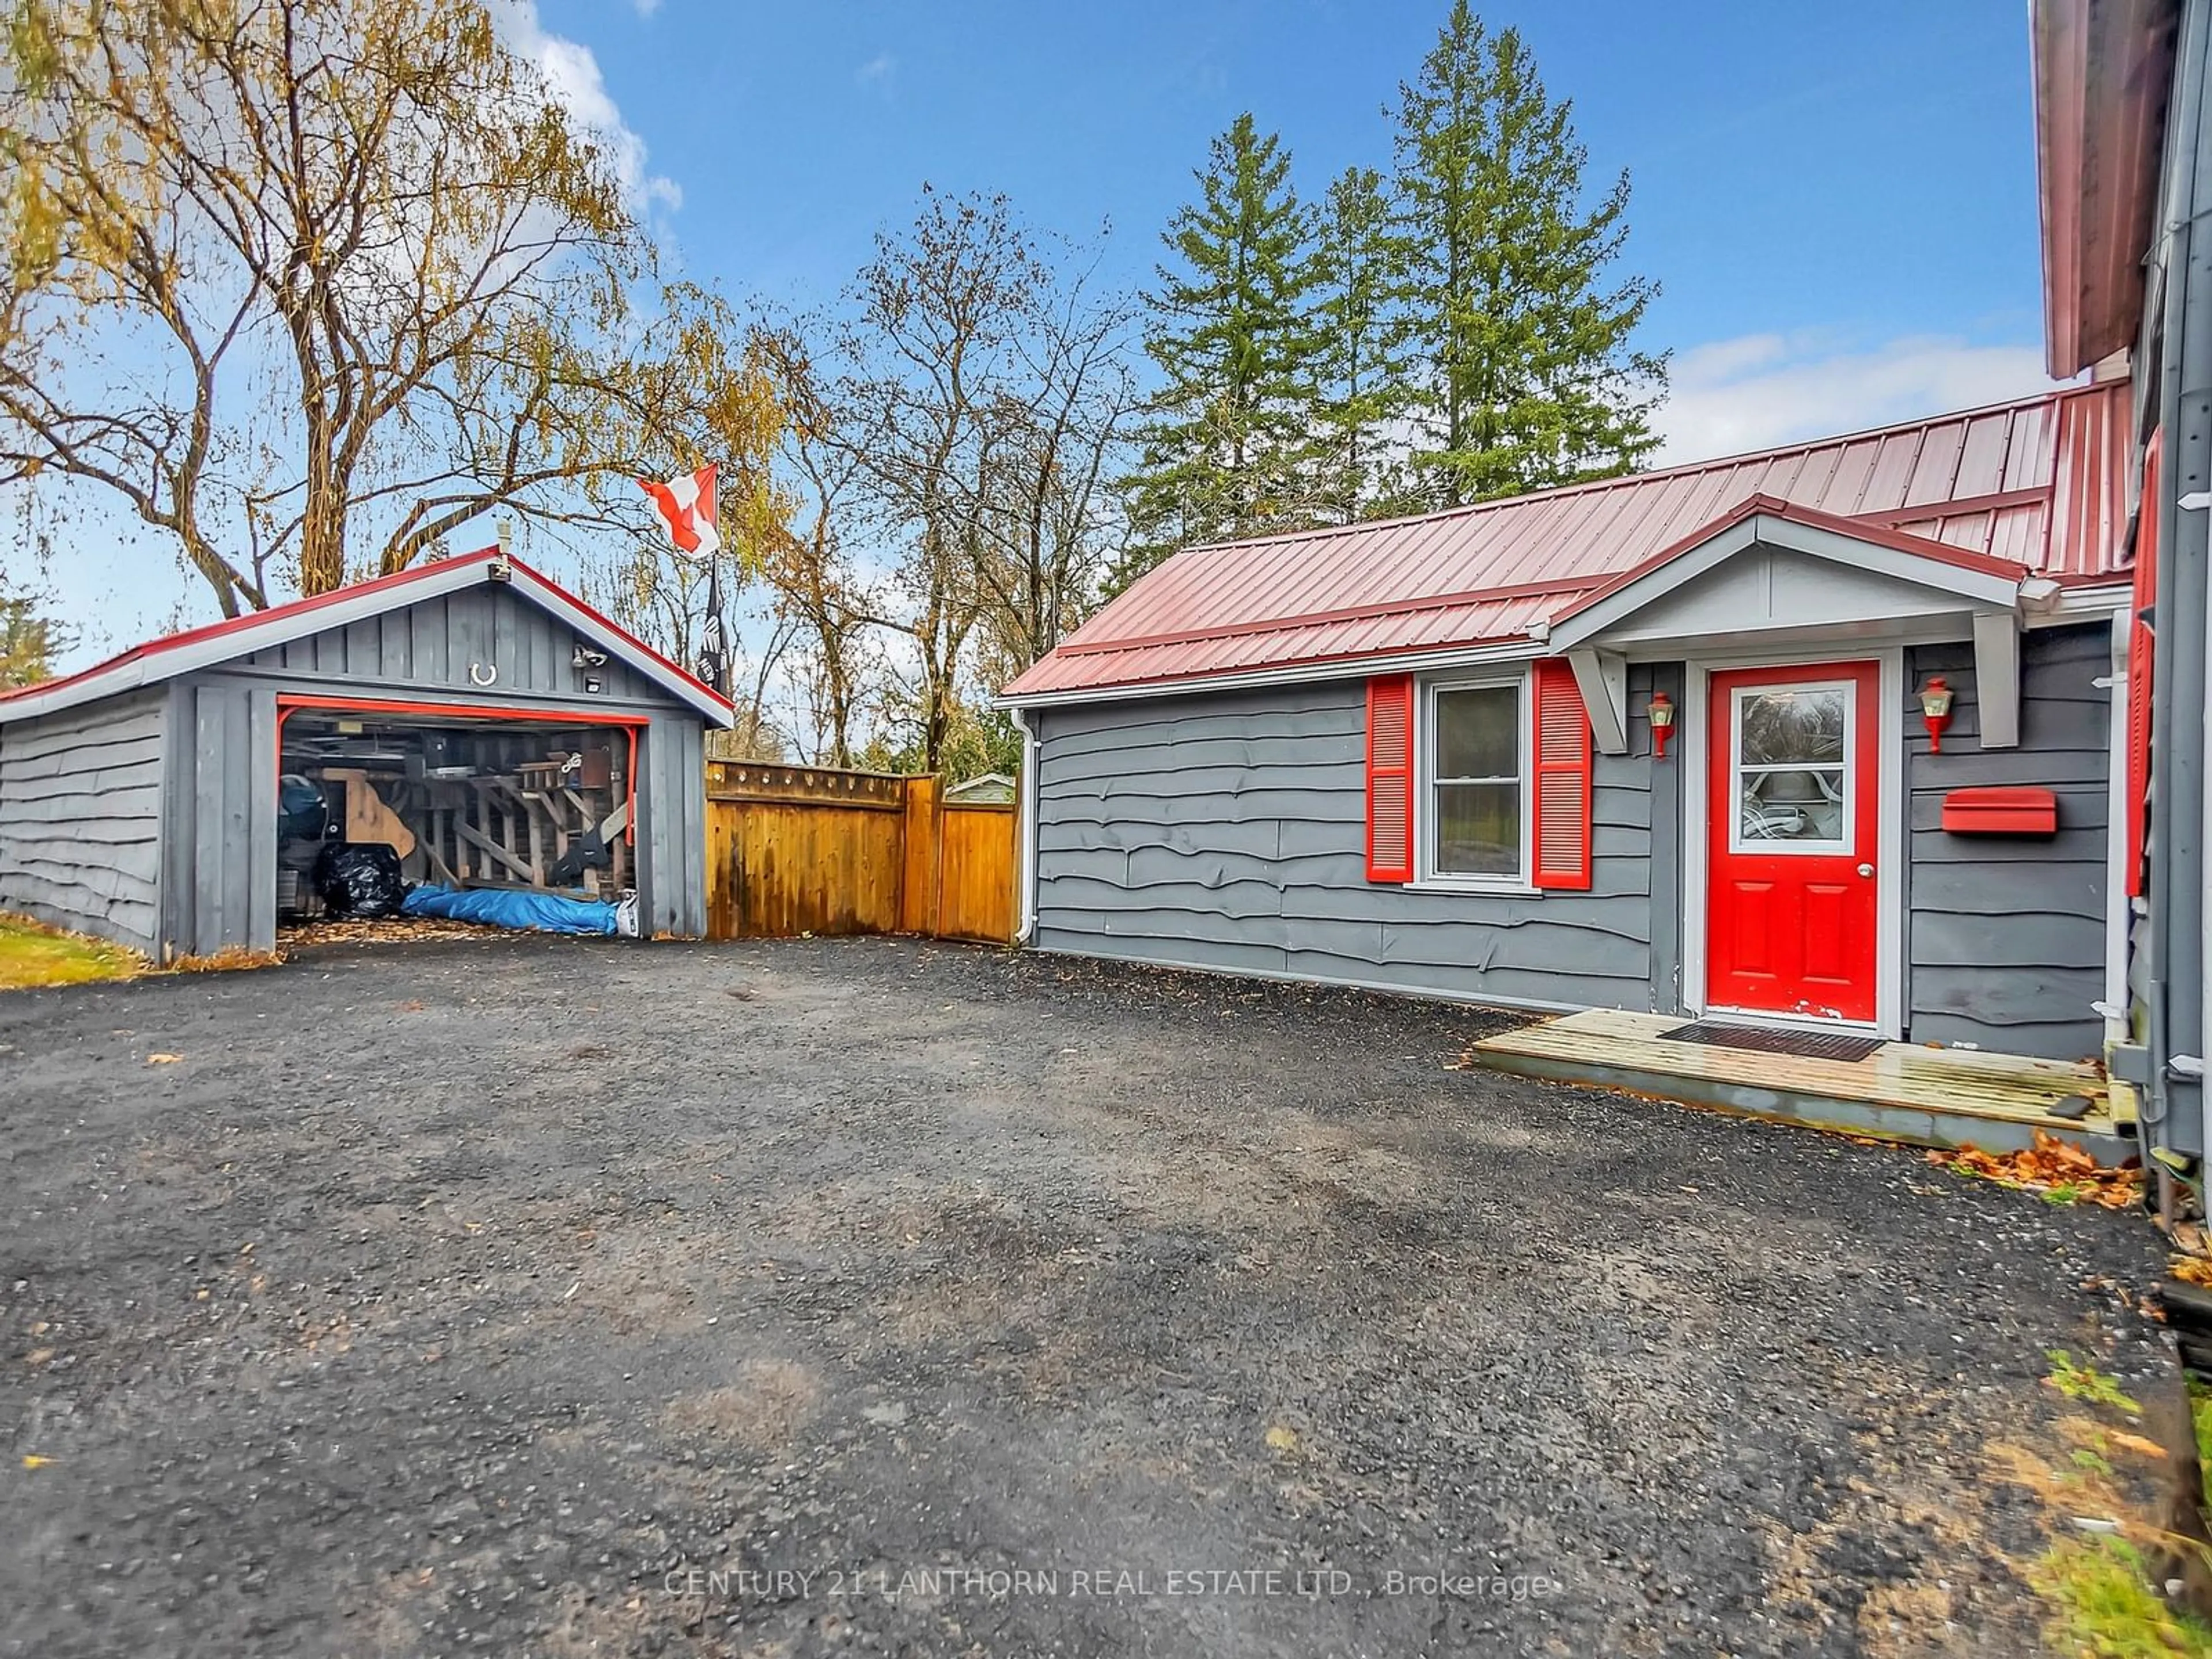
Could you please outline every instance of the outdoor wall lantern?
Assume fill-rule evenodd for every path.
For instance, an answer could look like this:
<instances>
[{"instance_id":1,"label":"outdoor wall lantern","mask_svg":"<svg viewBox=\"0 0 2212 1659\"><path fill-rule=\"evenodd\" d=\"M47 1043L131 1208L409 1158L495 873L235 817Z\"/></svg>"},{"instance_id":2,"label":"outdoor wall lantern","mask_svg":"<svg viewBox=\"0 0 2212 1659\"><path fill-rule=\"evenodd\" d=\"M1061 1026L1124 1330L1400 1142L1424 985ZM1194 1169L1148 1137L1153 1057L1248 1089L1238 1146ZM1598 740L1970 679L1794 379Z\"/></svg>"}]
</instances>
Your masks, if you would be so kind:
<instances>
[{"instance_id":1,"label":"outdoor wall lantern","mask_svg":"<svg viewBox=\"0 0 2212 1659\"><path fill-rule=\"evenodd\" d=\"M1653 736L1655 757L1663 761L1674 717L1674 706L1670 697L1662 691L1653 693L1648 703L1647 713Z\"/></svg>"},{"instance_id":2,"label":"outdoor wall lantern","mask_svg":"<svg viewBox=\"0 0 2212 1659\"><path fill-rule=\"evenodd\" d=\"M1920 692L1920 701L1925 723L1930 737L1931 753L1941 753L1941 734L1950 721L1954 694L1943 678L1930 677Z\"/></svg>"}]
</instances>

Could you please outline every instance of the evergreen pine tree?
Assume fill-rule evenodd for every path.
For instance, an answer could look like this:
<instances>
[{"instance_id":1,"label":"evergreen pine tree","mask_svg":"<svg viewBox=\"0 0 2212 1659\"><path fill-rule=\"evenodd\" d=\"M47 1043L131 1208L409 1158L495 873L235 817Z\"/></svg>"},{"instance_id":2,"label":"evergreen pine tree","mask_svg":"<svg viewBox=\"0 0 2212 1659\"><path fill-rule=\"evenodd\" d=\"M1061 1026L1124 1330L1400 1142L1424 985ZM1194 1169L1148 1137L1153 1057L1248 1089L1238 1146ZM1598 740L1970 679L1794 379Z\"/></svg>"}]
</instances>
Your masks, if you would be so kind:
<instances>
[{"instance_id":1,"label":"evergreen pine tree","mask_svg":"<svg viewBox=\"0 0 2212 1659\"><path fill-rule=\"evenodd\" d=\"M40 683L53 675L55 658L74 643L73 636L40 613L32 597L0 592L0 691Z\"/></svg>"},{"instance_id":2,"label":"evergreen pine tree","mask_svg":"<svg viewBox=\"0 0 2212 1659\"><path fill-rule=\"evenodd\" d=\"M1209 166L1197 173L1200 198L1177 211L1163 237L1176 259L1158 268L1158 289L1149 295L1146 348L1164 380L1139 434L1141 456L1127 485L1130 545L1114 576L1122 586L1180 547L1236 538L1310 522L1303 464L1309 448L1314 343L1306 313L1312 283L1311 216L1289 183L1290 157L1275 134L1261 135L1248 112L1211 145Z\"/></svg>"},{"instance_id":3,"label":"evergreen pine tree","mask_svg":"<svg viewBox=\"0 0 2212 1659\"><path fill-rule=\"evenodd\" d=\"M1316 385L1311 411L1312 502L1318 516L1338 524L1390 514L1407 507L1402 459L1407 392L1402 311L1396 301L1408 253L1395 222L1395 208L1381 174L1370 168L1351 167L1330 185L1320 210L1312 313Z\"/></svg>"},{"instance_id":4,"label":"evergreen pine tree","mask_svg":"<svg viewBox=\"0 0 2212 1659\"><path fill-rule=\"evenodd\" d=\"M1626 236L1627 175L1624 172L1592 208L1583 207L1585 150L1574 136L1569 103L1549 100L1525 43L1511 28L1490 36L1463 0L1458 0L1415 82L1402 87L1396 159L1407 260L1406 292L1418 431L1413 459L1430 505L1448 506L1626 471L1656 445L1647 418L1663 392L1666 358L1633 351L1628 339L1657 289L1649 278L1633 275L1607 286Z\"/></svg>"}]
</instances>

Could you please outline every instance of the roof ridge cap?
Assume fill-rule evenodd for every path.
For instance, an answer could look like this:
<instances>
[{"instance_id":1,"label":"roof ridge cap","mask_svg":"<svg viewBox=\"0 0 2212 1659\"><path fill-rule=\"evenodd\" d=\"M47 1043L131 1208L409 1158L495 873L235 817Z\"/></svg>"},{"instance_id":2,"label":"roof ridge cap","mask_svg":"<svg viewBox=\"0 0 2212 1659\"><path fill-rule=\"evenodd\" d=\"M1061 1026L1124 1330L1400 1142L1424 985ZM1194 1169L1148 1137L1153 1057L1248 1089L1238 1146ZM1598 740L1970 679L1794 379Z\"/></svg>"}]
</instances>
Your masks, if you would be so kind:
<instances>
[{"instance_id":1,"label":"roof ridge cap","mask_svg":"<svg viewBox=\"0 0 2212 1659\"><path fill-rule=\"evenodd\" d=\"M1769 461L1867 439L1926 429L1937 424L2059 401L2129 384L2129 376L2102 381L2054 386L2039 392L1918 416L1643 471L1553 486L1426 512L1285 531L1225 541L1203 543L1179 550L1179 556L1259 549L1331 536L1454 520L1532 501L1610 489L1757 461Z\"/></svg>"}]
</instances>

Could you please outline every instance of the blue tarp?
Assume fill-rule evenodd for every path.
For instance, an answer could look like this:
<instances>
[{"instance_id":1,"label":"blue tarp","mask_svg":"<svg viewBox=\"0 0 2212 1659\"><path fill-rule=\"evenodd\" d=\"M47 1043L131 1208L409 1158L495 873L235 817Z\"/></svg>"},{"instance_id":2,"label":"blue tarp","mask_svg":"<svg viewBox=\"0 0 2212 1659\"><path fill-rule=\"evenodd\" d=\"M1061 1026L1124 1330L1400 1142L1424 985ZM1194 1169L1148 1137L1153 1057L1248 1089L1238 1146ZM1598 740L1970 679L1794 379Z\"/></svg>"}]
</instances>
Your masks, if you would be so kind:
<instances>
[{"instance_id":1,"label":"blue tarp","mask_svg":"<svg viewBox=\"0 0 2212 1659\"><path fill-rule=\"evenodd\" d=\"M613 936L619 932L616 903L574 899L550 893L512 890L453 890L432 883L413 886L405 895L401 908L407 915L441 918L521 930Z\"/></svg>"}]
</instances>

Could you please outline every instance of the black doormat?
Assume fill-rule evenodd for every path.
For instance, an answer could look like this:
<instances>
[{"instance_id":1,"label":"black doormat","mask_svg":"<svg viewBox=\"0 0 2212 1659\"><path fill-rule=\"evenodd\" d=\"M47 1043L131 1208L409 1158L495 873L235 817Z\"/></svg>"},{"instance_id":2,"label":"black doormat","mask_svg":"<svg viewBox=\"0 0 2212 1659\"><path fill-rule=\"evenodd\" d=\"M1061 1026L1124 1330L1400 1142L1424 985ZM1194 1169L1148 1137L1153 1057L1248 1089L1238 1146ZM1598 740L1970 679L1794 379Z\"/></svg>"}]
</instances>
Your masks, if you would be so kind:
<instances>
[{"instance_id":1,"label":"black doormat","mask_svg":"<svg viewBox=\"0 0 2212 1659\"><path fill-rule=\"evenodd\" d=\"M1703 1019L1662 1032L1661 1040L1827 1060L1858 1062L1884 1046L1885 1038L1840 1032L1801 1031L1774 1028L1751 1027Z\"/></svg>"}]
</instances>

